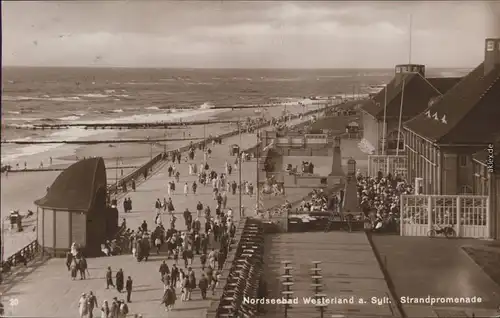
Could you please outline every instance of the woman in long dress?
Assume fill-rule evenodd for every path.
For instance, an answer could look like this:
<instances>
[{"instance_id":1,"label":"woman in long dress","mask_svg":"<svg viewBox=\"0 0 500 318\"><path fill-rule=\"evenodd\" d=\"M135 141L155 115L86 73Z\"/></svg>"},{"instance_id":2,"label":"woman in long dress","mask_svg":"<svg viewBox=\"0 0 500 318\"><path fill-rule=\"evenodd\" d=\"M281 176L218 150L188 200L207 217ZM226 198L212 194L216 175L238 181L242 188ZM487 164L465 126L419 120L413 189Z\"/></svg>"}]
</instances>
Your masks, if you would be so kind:
<instances>
[{"instance_id":1,"label":"woman in long dress","mask_svg":"<svg viewBox=\"0 0 500 318\"><path fill-rule=\"evenodd\" d=\"M76 265L78 265L75 258L72 261L70 269L71 275L71 277L74 281L76 278L78 270L78 266Z\"/></svg>"},{"instance_id":2,"label":"woman in long dress","mask_svg":"<svg viewBox=\"0 0 500 318\"><path fill-rule=\"evenodd\" d=\"M107 299L106 301L105 299L101 308L101 318L109 318L110 316L110 310Z\"/></svg>"},{"instance_id":3,"label":"woman in long dress","mask_svg":"<svg viewBox=\"0 0 500 318\"><path fill-rule=\"evenodd\" d=\"M172 286L169 286L165 291L163 296L162 303L160 303L165 305L165 309L166 311L170 311L174 305L176 300L176 295L174 290Z\"/></svg>"},{"instance_id":4,"label":"woman in long dress","mask_svg":"<svg viewBox=\"0 0 500 318\"><path fill-rule=\"evenodd\" d=\"M84 318L88 313L88 305L87 298L85 293L83 293L80 298L79 303L79 313L81 318Z\"/></svg>"}]
</instances>

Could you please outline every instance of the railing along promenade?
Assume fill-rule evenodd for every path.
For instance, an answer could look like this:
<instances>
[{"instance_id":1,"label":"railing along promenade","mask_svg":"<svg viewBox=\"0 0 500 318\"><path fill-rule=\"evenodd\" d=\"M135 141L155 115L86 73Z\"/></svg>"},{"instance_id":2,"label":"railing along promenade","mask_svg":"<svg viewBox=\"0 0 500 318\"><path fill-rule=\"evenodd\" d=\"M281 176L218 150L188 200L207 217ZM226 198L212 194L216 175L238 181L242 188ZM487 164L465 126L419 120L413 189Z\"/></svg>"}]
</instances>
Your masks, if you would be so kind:
<instances>
[{"instance_id":1,"label":"railing along promenade","mask_svg":"<svg viewBox=\"0 0 500 318\"><path fill-rule=\"evenodd\" d=\"M123 177L116 183L108 187L108 194L119 194L123 189L122 185L128 185L133 180L137 181L143 177L147 177L152 171L155 165L162 162L166 157L164 152L156 155L143 165L127 175ZM18 260L24 259L28 262L34 259L38 255L41 250L41 248L36 239L1 263L2 273L6 267L10 271L21 263ZM326 107L314 109L300 114L295 114L289 115L289 119L295 119L300 117L301 115L306 116L322 112L328 109L328 108L340 106L339 104L333 104ZM222 139L234 136L239 134L240 130L236 130L217 136ZM157 126L158 128L172 126L172 124L180 126L183 125L192 125L192 121L188 123L163 123L162 126ZM268 121L253 127L254 129L261 129L268 126L272 123ZM213 124L221 121L197 121L195 125ZM194 147L198 148L200 144L203 144L210 140L210 137L198 142L192 144ZM187 145L176 149L180 152L184 152L189 149L190 145ZM224 121L233 123L236 121ZM68 125L60 125L64 127Z\"/></svg>"},{"instance_id":2,"label":"railing along promenade","mask_svg":"<svg viewBox=\"0 0 500 318\"><path fill-rule=\"evenodd\" d=\"M36 239L31 242L20 250L6 259L6 260L2 262L1 267L1 277L11 272L13 268L15 268L21 265L26 266L28 262L32 261L38 254L40 247Z\"/></svg>"}]
</instances>

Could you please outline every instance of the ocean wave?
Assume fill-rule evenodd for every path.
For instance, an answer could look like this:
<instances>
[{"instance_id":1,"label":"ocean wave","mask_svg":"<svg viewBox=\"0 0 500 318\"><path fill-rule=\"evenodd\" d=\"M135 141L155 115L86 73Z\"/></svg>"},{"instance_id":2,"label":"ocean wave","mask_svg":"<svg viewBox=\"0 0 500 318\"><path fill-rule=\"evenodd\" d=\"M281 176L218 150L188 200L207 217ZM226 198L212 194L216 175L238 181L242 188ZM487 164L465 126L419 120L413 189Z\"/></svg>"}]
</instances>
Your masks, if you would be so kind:
<instances>
[{"instance_id":1,"label":"ocean wave","mask_svg":"<svg viewBox=\"0 0 500 318\"><path fill-rule=\"evenodd\" d=\"M8 111L5 113L10 114L21 114L21 111Z\"/></svg>"},{"instance_id":2,"label":"ocean wave","mask_svg":"<svg viewBox=\"0 0 500 318\"><path fill-rule=\"evenodd\" d=\"M126 82L122 84L129 85L159 85L162 83L154 82Z\"/></svg>"},{"instance_id":3,"label":"ocean wave","mask_svg":"<svg viewBox=\"0 0 500 318\"><path fill-rule=\"evenodd\" d=\"M98 93L89 93L87 94L80 94L79 96L83 97L92 98L107 98L112 96Z\"/></svg>"},{"instance_id":4,"label":"ocean wave","mask_svg":"<svg viewBox=\"0 0 500 318\"><path fill-rule=\"evenodd\" d=\"M317 78L350 78L353 76L343 75L326 75L322 76L317 76Z\"/></svg>"},{"instance_id":5,"label":"ocean wave","mask_svg":"<svg viewBox=\"0 0 500 318\"><path fill-rule=\"evenodd\" d=\"M292 82L301 81L304 79L300 78L263 78L263 81L272 82Z\"/></svg>"},{"instance_id":6,"label":"ocean wave","mask_svg":"<svg viewBox=\"0 0 500 318\"><path fill-rule=\"evenodd\" d=\"M151 107L147 107L144 109L149 110L160 110L160 108L156 106L149 106Z\"/></svg>"},{"instance_id":7,"label":"ocean wave","mask_svg":"<svg viewBox=\"0 0 500 318\"><path fill-rule=\"evenodd\" d=\"M108 89L110 90L105 90L103 91L107 94L112 94L116 93L116 91L112 89Z\"/></svg>"},{"instance_id":8,"label":"ocean wave","mask_svg":"<svg viewBox=\"0 0 500 318\"><path fill-rule=\"evenodd\" d=\"M74 121L80 119L80 116L74 115L68 115L70 116L60 117L59 120L66 121Z\"/></svg>"},{"instance_id":9,"label":"ocean wave","mask_svg":"<svg viewBox=\"0 0 500 318\"><path fill-rule=\"evenodd\" d=\"M201 105L200 105L199 109L203 110L210 109L216 108L215 107L215 105L213 103L209 102L205 102Z\"/></svg>"},{"instance_id":10,"label":"ocean wave","mask_svg":"<svg viewBox=\"0 0 500 318\"><path fill-rule=\"evenodd\" d=\"M13 118L8 118L9 121L14 121L19 122L17 121L30 122L37 121L41 120L41 118L29 117L11 117Z\"/></svg>"},{"instance_id":11,"label":"ocean wave","mask_svg":"<svg viewBox=\"0 0 500 318\"><path fill-rule=\"evenodd\" d=\"M14 101L18 102L27 101L51 101L66 102L77 101L81 101L80 97L75 96L71 97L51 97L47 95L42 95L41 97L37 97L17 96L2 96L2 100L5 101Z\"/></svg>"},{"instance_id":12,"label":"ocean wave","mask_svg":"<svg viewBox=\"0 0 500 318\"><path fill-rule=\"evenodd\" d=\"M123 109L116 109L111 111L114 113L123 113L124 112Z\"/></svg>"}]
</instances>

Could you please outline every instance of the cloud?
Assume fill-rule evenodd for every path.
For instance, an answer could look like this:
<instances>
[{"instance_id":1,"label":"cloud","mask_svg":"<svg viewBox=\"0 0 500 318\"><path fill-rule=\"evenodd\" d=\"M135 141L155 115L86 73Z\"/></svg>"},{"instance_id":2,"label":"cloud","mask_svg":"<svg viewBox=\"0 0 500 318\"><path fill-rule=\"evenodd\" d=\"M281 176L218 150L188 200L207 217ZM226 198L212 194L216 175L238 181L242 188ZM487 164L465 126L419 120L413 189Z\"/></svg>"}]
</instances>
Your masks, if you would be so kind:
<instances>
[{"instance_id":1,"label":"cloud","mask_svg":"<svg viewBox=\"0 0 500 318\"><path fill-rule=\"evenodd\" d=\"M413 13L413 35L414 59L425 64L440 63L473 66L482 56L482 43L489 27L487 17L492 15L485 4L470 2L406 2L249 2L186 2L174 1L152 2L82 2L12 2L4 4L3 17L4 64L43 65L92 65L97 55L102 56L103 63L126 66L259 67L389 67L406 59L409 39L408 16ZM462 54L453 54L461 47L467 47ZM72 34L61 39L60 34Z\"/></svg>"}]
</instances>

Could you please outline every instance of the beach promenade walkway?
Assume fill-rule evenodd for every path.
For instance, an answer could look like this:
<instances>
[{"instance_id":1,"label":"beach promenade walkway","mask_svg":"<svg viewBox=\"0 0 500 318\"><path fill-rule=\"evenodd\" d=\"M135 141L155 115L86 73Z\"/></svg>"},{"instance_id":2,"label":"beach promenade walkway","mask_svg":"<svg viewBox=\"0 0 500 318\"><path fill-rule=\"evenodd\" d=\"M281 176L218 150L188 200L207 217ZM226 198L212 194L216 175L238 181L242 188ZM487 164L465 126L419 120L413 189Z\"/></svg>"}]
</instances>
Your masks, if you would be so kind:
<instances>
[{"instance_id":1,"label":"beach promenade walkway","mask_svg":"<svg viewBox=\"0 0 500 318\"><path fill-rule=\"evenodd\" d=\"M168 314L160 304L163 293L163 287L158 270L161 263L166 257L153 255L148 262L138 262L130 255L97 258L88 260L90 279L84 280L72 281L66 269L63 259L51 259L12 285L3 286L2 297L8 314L17 316L78 317L78 301L82 292L94 291L100 306L103 300L111 301L113 297L124 299L126 294L120 295L116 290L105 290L105 270L110 265L114 273L120 268L124 269L125 276L131 276L134 282L130 312L141 314L145 317L204 317L211 300L202 300L198 291L193 293L193 300L181 303L178 289L178 300L173 311ZM136 229L145 219L150 227L154 226L153 220L155 216L154 205L157 198L168 198L167 184L175 178L168 178L167 162L158 172L139 185L136 192L129 192L126 196L131 198L133 203L133 211L125 214L119 201L120 219L125 217L128 227ZM211 186L199 186L196 195L183 193L183 186L186 181L190 186L197 177L188 175L188 163L182 162L175 165L180 172L180 182L176 184L176 192L172 197L177 216L176 227L181 230L185 229L182 212L187 208L194 213L198 201L209 205L214 212L216 204L213 198ZM208 161L209 166L219 172L224 171L224 162L234 163L235 157L229 156L229 144L241 144L242 150L252 147L258 142L255 134L241 134L241 143L239 135L225 139L222 145L216 145ZM247 180L256 185L256 162L253 160L242 164L242 180ZM256 202L255 196L243 195L242 202L247 214L254 213ZM238 218L238 195L229 194L227 206L233 209L236 222ZM197 278L201 277L199 258L195 257L193 267ZM198 150L194 162L199 165L203 159L203 154ZM238 171L234 170L228 180L238 182ZM168 224L169 218L166 213L162 217L164 223ZM17 303L16 307L9 307L9 303ZM168 259L167 264L171 267L173 261ZM289 123L295 124L301 121L297 120Z\"/></svg>"}]
</instances>

